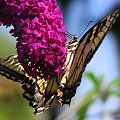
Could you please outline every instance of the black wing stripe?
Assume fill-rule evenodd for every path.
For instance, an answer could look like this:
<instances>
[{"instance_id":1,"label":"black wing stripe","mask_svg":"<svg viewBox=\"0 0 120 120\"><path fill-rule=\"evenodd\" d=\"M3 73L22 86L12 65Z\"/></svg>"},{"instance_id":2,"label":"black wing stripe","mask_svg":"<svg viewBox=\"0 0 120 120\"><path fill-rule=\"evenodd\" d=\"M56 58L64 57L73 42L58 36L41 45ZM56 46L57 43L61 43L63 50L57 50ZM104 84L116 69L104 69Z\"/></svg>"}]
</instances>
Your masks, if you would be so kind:
<instances>
[{"instance_id":1,"label":"black wing stripe","mask_svg":"<svg viewBox=\"0 0 120 120\"><path fill-rule=\"evenodd\" d=\"M67 80L69 80L72 79L73 75L75 73L76 70L75 69L77 69L78 70L79 69L80 72L82 68L82 66L81 67L79 67L81 65L81 63L84 63L84 61L82 59L85 59L85 57L88 54L86 53L86 55L85 54L83 54L84 53L84 50L85 52L88 52L91 51L91 48L89 47L86 42L82 43L80 47L78 47L75 53L73 58L74 58L70 69L70 72L69 73L70 76L69 75ZM86 46L88 46L87 48ZM71 69L71 68L73 68ZM87 50L86 49L87 49ZM89 50L88 49L89 49ZM85 50L86 50L86 51ZM82 62L83 61L83 62ZM76 76L77 77L77 76Z\"/></svg>"},{"instance_id":2,"label":"black wing stripe","mask_svg":"<svg viewBox=\"0 0 120 120\"><path fill-rule=\"evenodd\" d=\"M26 76L15 71L7 67L2 65L1 63L0 66L0 73L1 75L7 77L5 78L11 79L16 82L21 82L21 80L23 80Z\"/></svg>"},{"instance_id":3,"label":"black wing stripe","mask_svg":"<svg viewBox=\"0 0 120 120\"><path fill-rule=\"evenodd\" d=\"M52 81L50 80L49 79L50 83L47 88L45 92L47 95L50 95L54 93L54 87L56 87L56 84L55 86L53 85L55 81L55 78L53 78ZM57 91L57 88L56 89ZM55 90L55 92L56 92L56 91Z\"/></svg>"},{"instance_id":4,"label":"black wing stripe","mask_svg":"<svg viewBox=\"0 0 120 120\"><path fill-rule=\"evenodd\" d=\"M46 88L45 93L47 96L51 96L51 95L55 94L58 88L57 77L52 78L54 79L49 80L48 84Z\"/></svg>"},{"instance_id":5,"label":"black wing stripe","mask_svg":"<svg viewBox=\"0 0 120 120\"><path fill-rule=\"evenodd\" d=\"M104 23L102 27L101 26L101 31L98 32L97 37L95 35L95 38L93 39L91 39L91 45L92 43L91 49L92 47L92 52L89 58L88 57L88 62L86 63L90 63L89 62L99 47L103 40L105 36L111 28L115 22L116 19L120 13L119 14L120 11L118 10L114 12L114 13L107 16L100 22L99 22L97 26L98 27L97 30L99 28L99 24ZM96 44L98 45L94 46L94 42L98 43ZM94 28L93 31L92 33L94 33ZM92 38L92 36L90 37ZM90 30L89 31L90 33Z\"/></svg>"},{"instance_id":6,"label":"black wing stripe","mask_svg":"<svg viewBox=\"0 0 120 120\"><path fill-rule=\"evenodd\" d=\"M0 73L1 75L7 77L5 78L11 79L16 82L22 82L22 81L26 76L24 71L18 62L17 57L17 55L11 55L11 56L3 58L0 58Z\"/></svg>"},{"instance_id":7,"label":"black wing stripe","mask_svg":"<svg viewBox=\"0 0 120 120\"><path fill-rule=\"evenodd\" d=\"M82 74L84 66L85 66L85 62L87 64L86 62L89 55L90 55L91 51L90 47L85 43L86 44L81 46L84 46L83 50L80 50L83 48L79 48L79 50L77 50L82 52L78 53L80 52L75 53L77 54L75 55L80 57L76 59L79 61L76 62L75 69L73 72L73 73L70 77L69 79L68 77L69 81L67 85L68 88L69 86L69 88L74 86L75 84L72 84L78 82L79 81L77 81L79 77L77 77L81 75L79 74ZM73 81L73 83L71 84L70 85L70 81Z\"/></svg>"}]
</instances>

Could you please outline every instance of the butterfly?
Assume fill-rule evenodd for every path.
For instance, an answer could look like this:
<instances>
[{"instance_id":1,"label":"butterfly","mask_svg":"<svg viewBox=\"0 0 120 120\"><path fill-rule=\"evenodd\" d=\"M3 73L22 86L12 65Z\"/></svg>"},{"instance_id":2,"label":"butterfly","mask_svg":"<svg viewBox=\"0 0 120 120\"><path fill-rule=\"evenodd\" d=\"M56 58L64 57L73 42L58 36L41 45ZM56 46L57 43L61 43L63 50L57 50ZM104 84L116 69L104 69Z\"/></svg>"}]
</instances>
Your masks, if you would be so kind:
<instances>
[{"instance_id":1,"label":"butterfly","mask_svg":"<svg viewBox=\"0 0 120 120\"><path fill-rule=\"evenodd\" d=\"M119 9L109 14L85 33L79 42L78 41L76 36L72 36L71 40L70 40L66 43L67 53L67 58L65 63L65 67L63 68L61 73L55 76L54 75L52 79L46 81L43 77L42 79L38 77L34 78L28 75L27 74L22 66L18 61L17 55L12 55L4 58L0 58L0 74L8 78L8 79L12 79L13 81L21 83L24 90L23 97L27 99L29 101L29 105L35 108L34 114L40 113L49 108L54 100L55 99L56 99L62 104L70 104L72 97L75 95L77 87L80 85L81 81L82 75L87 65L90 61L102 42L105 36L111 28L120 14L120 10Z\"/></svg>"},{"instance_id":2,"label":"butterfly","mask_svg":"<svg viewBox=\"0 0 120 120\"><path fill-rule=\"evenodd\" d=\"M70 64L66 66L66 72L62 78L58 89L57 91L58 93L58 101L62 104L70 104L71 100L71 98L75 95L77 87L79 86L81 81L82 75L83 71L84 72L87 65L90 61L95 53L98 49L102 42L105 36L110 30L115 22L120 13L120 11L119 9L111 13L105 17L100 21L84 34L84 35L78 43L77 47L74 52L74 54L69 58L71 59L69 63ZM77 42L77 40L76 36L73 36L72 40L76 42Z\"/></svg>"}]
</instances>

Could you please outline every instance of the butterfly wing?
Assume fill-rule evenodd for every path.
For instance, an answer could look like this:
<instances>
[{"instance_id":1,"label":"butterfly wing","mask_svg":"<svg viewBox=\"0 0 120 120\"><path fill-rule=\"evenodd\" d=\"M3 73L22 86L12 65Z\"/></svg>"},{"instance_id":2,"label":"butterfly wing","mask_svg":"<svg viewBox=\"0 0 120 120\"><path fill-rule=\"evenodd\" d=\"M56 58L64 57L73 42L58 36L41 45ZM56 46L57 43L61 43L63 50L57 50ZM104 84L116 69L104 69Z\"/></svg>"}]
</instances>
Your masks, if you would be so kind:
<instances>
[{"instance_id":1,"label":"butterfly wing","mask_svg":"<svg viewBox=\"0 0 120 120\"><path fill-rule=\"evenodd\" d=\"M40 79L38 78L37 80L33 78L25 81L24 82L23 86L22 86L25 91L23 95L25 99L26 98L29 102L30 100L29 105L32 106L34 109L35 107L35 109L34 113L37 114L42 112L50 107L53 101L56 97L57 96L58 82L59 76L55 76L57 77L53 77L53 79L49 80Z\"/></svg>"},{"instance_id":2,"label":"butterfly wing","mask_svg":"<svg viewBox=\"0 0 120 120\"><path fill-rule=\"evenodd\" d=\"M62 76L60 74L54 77L52 78L54 79L48 80L40 79L39 77L37 78L36 79L29 76L27 74L24 70L24 69L20 64L18 61L17 55L12 55L7 57L1 58L0 59L0 74L3 76L7 77L7 78L12 80L16 82L20 82L22 84L22 88L25 90L23 94L23 97L27 99L29 102L30 106L34 107L35 109L34 113L36 114L42 112L47 109L49 108L57 94L56 92L58 88L59 81L57 80L60 80Z\"/></svg>"},{"instance_id":3,"label":"butterfly wing","mask_svg":"<svg viewBox=\"0 0 120 120\"><path fill-rule=\"evenodd\" d=\"M17 56L18 55L10 55L12 56L1 58L0 59L0 74L8 78L9 79L11 79L16 82L20 82L26 77L25 72L23 68L18 61Z\"/></svg>"},{"instance_id":4,"label":"butterfly wing","mask_svg":"<svg viewBox=\"0 0 120 120\"><path fill-rule=\"evenodd\" d=\"M120 10L116 10L116 11L108 15L99 22L94 26L84 35L80 41L79 40L78 46L75 51L73 57L70 58L72 62L71 63L69 66L69 70L65 74L62 79L58 90L58 99L60 103L65 104L70 103L72 97L75 95L77 87L78 87L81 81L82 73L83 73L85 69L87 64L88 64L95 53L99 47L108 31L109 31L115 22L116 18L119 16L120 12ZM67 67L66 68L67 70Z\"/></svg>"}]
</instances>

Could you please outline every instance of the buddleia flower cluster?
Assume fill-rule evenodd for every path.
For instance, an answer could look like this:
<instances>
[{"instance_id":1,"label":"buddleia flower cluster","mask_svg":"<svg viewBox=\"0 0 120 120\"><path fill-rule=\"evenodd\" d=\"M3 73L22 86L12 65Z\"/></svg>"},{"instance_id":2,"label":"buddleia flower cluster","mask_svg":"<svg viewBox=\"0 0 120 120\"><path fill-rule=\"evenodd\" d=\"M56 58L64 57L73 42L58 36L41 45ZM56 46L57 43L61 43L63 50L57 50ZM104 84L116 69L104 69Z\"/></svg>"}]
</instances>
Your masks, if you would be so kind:
<instances>
[{"instance_id":1,"label":"buddleia flower cluster","mask_svg":"<svg viewBox=\"0 0 120 120\"><path fill-rule=\"evenodd\" d=\"M13 29L10 30L10 34L15 37L16 37L17 42L16 46L18 55L18 59L21 64L29 76L31 76L35 78L38 76L40 77L44 77L46 80L51 78L55 75L60 73L62 70L62 66L63 68L66 58L66 46L65 48L66 40L66 33L65 26L63 20L62 13L57 5L57 4L56 0L0 0L0 25L4 25L4 26L8 27L12 25Z\"/></svg>"}]
</instances>

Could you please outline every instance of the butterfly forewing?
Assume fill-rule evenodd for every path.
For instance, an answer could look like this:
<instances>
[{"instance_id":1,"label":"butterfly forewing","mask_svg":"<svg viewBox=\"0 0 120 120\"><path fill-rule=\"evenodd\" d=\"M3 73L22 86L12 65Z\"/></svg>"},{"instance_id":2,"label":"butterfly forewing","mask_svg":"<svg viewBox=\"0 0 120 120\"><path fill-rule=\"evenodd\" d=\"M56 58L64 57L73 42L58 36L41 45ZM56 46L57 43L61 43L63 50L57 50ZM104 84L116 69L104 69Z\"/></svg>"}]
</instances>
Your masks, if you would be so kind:
<instances>
[{"instance_id":1,"label":"butterfly forewing","mask_svg":"<svg viewBox=\"0 0 120 120\"><path fill-rule=\"evenodd\" d=\"M89 62L95 53L102 42L104 38L107 33L111 28L115 22L116 18L119 16L120 12L120 10L116 10L116 11L108 15L99 22L94 26L83 36L79 42L78 46L75 51L69 70L66 74L65 72L64 78L62 78L61 83L58 90L59 91L61 91L61 93L60 95L58 91L58 100L63 104L68 103L70 103L72 97L75 95L76 89L80 83L82 75L82 74L84 71L86 66Z\"/></svg>"},{"instance_id":2,"label":"butterfly forewing","mask_svg":"<svg viewBox=\"0 0 120 120\"><path fill-rule=\"evenodd\" d=\"M11 79L16 82L21 82L26 76L26 74L23 68L18 61L17 56L18 55L12 55L8 57L0 58L0 74L8 78L9 79Z\"/></svg>"}]
</instances>

